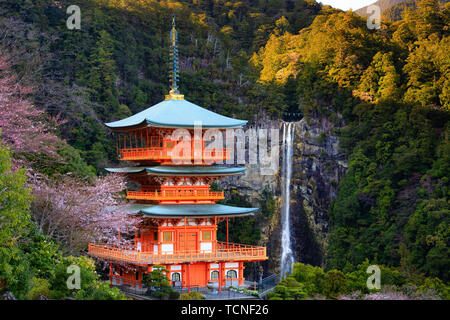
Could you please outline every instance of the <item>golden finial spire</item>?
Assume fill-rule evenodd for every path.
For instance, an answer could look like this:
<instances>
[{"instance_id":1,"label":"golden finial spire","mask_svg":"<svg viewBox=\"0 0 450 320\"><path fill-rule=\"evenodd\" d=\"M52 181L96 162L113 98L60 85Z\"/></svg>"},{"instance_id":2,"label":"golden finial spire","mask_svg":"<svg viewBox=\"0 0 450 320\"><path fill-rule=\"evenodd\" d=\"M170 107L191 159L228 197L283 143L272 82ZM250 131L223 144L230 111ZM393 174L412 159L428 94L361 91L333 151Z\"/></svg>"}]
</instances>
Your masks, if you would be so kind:
<instances>
[{"instance_id":1,"label":"golden finial spire","mask_svg":"<svg viewBox=\"0 0 450 320\"><path fill-rule=\"evenodd\" d=\"M178 89L179 73L179 69L178 48L177 44L178 40L178 34L175 28L175 15L173 15L172 24L172 28L170 32L170 40L171 44L170 49L170 53L172 60L172 65L170 73L171 89L168 96L167 94L165 98L167 100L173 99L178 100L184 99L184 95L181 95Z\"/></svg>"}]
</instances>

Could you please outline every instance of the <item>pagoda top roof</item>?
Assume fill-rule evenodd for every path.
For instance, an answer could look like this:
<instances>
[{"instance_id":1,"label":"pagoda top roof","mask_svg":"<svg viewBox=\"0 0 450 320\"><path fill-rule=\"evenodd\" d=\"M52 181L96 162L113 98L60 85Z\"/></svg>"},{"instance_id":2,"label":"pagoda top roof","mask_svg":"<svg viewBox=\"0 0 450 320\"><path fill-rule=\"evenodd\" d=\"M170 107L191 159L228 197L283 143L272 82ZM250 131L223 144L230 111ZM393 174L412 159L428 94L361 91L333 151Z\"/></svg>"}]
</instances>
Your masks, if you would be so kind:
<instances>
[{"instance_id":1,"label":"pagoda top roof","mask_svg":"<svg viewBox=\"0 0 450 320\"><path fill-rule=\"evenodd\" d=\"M164 218L165 217L169 218L182 217L201 217L222 216L232 217L253 215L259 208L247 208L237 207L219 204L185 204L163 205L155 205L147 204L133 203L126 206L126 210L132 213L141 213L147 216Z\"/></svg>"},{"instance_id":2,"label":"pagoda top roof","mask_svg":"<svg viewBox=\"0 0 450 320\"><path fill-rule=\"evenodd\" d=\"M180 175L185 176L214 176L219 175L221 176L234 175L245 172L248 169L244 167L225 167L221 166L189 165L176 165L174 166L164 166L142 167L133 167L111 168L105 168L108 172L115 173L127 173L129 174L145 172L149 173L150 175L161 176L176 176Z\"/></svg>"},{"instance_id":3,"label":"pagoda top roof","mask_svg":"<svg viewBox=\"0 0 450 320\"><path fill-rule=\"evenodd\" d=\"M156 127L175 128L193 128L197 123L204 128L236 128L244 126L248 121L227 117L201 107L184 99L167 99L134 115L124 119L104 124L113 130L117 130L148 125Z\"/></svg>"}]
</instances>

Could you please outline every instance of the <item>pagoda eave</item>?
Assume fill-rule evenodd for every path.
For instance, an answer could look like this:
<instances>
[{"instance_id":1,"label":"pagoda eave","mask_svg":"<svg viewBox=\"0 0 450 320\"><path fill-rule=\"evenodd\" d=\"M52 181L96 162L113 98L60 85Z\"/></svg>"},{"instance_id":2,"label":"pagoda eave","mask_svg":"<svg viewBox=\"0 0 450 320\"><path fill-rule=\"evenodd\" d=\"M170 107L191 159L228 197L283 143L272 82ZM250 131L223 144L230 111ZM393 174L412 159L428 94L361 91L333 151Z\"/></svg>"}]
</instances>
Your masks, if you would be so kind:
<instances>
[{"instance_id":1,"label":"pagoda eave","mask_svg":"<svg viewBox=\"0 0 450 320\"><path fill-rule=\"evenodd\" d=\"M249 208L237 207L219 204L160 204L133 203L120 207L110 207L109 210L113 210L117 209L126 211L131 214L141 213L145 216L159 218L199 217L238 217L254 215L259 209L257 208Z\"/></svg>"},{"instance_id":2,"label":"pagoda eave","mask_svg":"<svg viewBox=\"0 0 450 320\"><path fill-rule=\"evenodd\" d=\"M109 172L116 173L137 174L145 172L153 176L224 176L237 175L245 172L248 169L244 167L239 167L237 168L233 167L211 166L193 166L178 165L174 166L159 166L145 167L141 166L137 167L108 168L104 168Z\"/></svg>"},{"instance_id":3,"label":"pagoda eave","mask_svg":"<svg viewBox=\"0 0 450 320\"><path fill-rule=\"evenodd\" d=\"M243 120L226 117L209 110L183 99L182 100L170 99L161 102L130 117L110 123L105 123L106 126L112 130L118 131L121 130L131 130L143 126L149 126L163 128L179 128L194 129L199 125L203 128L225 129L240 128L247 124L247 120Z\"/></svg>"},{"instance_id":4,"label":"pagoda eave","mask_svg":"<svg viewBox=\"0 0 450 320\"><path fill-rule=\"evenodd\" d=\"M140 212L145 216L159 218L171 218L194 217L198 218L213 217L215 216L220 217L238 217L253 215L259 208L246 208L230 206L218 204L166 204L164 205L150 205L146 208L141 209Z\"/></svg>"}]
</instances>

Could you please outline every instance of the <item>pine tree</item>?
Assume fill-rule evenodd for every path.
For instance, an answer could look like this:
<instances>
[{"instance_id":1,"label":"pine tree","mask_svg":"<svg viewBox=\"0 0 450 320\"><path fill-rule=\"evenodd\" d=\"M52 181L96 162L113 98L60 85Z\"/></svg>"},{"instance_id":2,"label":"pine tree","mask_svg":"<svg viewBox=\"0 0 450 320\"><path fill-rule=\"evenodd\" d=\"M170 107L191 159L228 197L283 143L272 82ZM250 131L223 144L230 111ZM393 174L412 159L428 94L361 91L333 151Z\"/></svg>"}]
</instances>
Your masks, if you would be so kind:
<instances>
[{"instance_id":1,"label":"pine tree","mask_svg":"<svg viewBox=\"0 0 450 320\"><path fill-rule=\"evenodd\" d=\"M115 62L113 58L112 38L107 31L101 30L99 33L99 38L93 51L89 58L90 64L90 70L87 76L87 84L92 91L92 95L95 100L105 106L105 109L99 110L102 115L105 116L109 113L108 111L116 112L119 106L118 97L117 99L118 93L116 86L116 82L117 78L115 73L116 69Z\"/></svg>"}]
</instances>

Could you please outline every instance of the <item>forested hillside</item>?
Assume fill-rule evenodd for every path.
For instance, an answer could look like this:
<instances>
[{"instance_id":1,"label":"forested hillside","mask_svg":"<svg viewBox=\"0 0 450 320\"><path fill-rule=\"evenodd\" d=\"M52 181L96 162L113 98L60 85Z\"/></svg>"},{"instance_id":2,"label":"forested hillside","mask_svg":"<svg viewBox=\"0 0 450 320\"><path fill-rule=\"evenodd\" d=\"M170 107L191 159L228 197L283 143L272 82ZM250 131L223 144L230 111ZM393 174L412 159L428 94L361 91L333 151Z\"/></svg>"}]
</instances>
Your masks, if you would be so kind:
<instances>
[{"instance_id":1,"label":"forested hillside","mask_svg":"<svg viewBox=\"0 0 450 320\"><path fill-rule=\"evenodd\" d=\"M293 88L296 96L293 100L307 117L327 117L336 123L343 120L347 125L340 133L340 146L349 159L349 170L339 186L339 194L329 210L331 229L326 267L350 271L366 259L388 265L417 270L448 281L450 276L448 179L449 175L449 143L450 77L449 6L440 9L437 1L420 1L417 9L400 22L383 24L378 32L373 32L366 27L365 21L352 13L324 12L307 28L296 34L272 35L267 44L252 60L260 72L260 82L277 83Z\"/></svg>"},{"instance_id":2,"label":"forested hillside","mask_svg":"<svg viewBox=\"0 0 450 320\"><path fill-rule=\"evenodd\" d=\"M382 15L383 19L390 21L395 21L402 20L409 13L407 12L413 11L417 8L417 4L421 1L415 0L404 0L391 5L382 11ZM441 0L438 2L442 5L450 1L446 0Z\"/></svg>"},{"instance_id":3,"label":"forested hillside","mask_svg":"<svg viewBox=\"0 0 450 320\"><path fill-rule=\"evenodd\" d=\"M68 30L66 26L67 15L64 10L72 3L68 1L20 1L1 1L0 6L3 13L0 26L3 50L14 53L13 63L23 79L36 85L33 101L53 116L59 115L67 121L60 128L61 134L71 145L81 152L83 158L97 169L102 168L114 155L107 131L102 123L125 117L159 101L167 92L169 63L168 44L171 14L176 14L180 37L181 67L181 90L193 102L225 114L247 119L257 112L275 114L283 110L284 100L277 90L260 86L252 81L248 61L252 53L265 43L271 33L288 28L293 33L310 24L321 7L313 1L260 1L257 6L252 2L201 1L192 3L188 1L104 1L83 0L76 3L81 9L81 30ZM276 22L282 15L286 18Z\"/></svg>"},{"instance_id":4,"label":"forested hillside","mask_svg":"<svg viewBox=\"0 0 450 320\"><path fill-rule=\"evenodd\" d=\"M180 42L181 92L189 101L222 114L244 119L281 119L283 112L299 112L307 119L326 118L337 127L341 149L348 159L349 169L339 184L337 198L329 208L329 244L322 270L297 266L292 277L285 281L288 286L296 281L316 284L301 291L295 298L302 298L319 293L331 298L360 289L362 269L367 263L383 265L397 277L389 284L407 284L403 272L420 275L415 285L444 290L450 279L449 183L450 171L450 119L450 7L435 0L422 0L398 22L383 21L380 30L369 30L364 19L352 12L345 12L307 0L246 0L233 2L220 0L176 1L112 0L81 0L76 3L81 9L81 30L68 30L66 9L73 1L29 0L0 0L0 123L2 140L0 146L0 214L5 217L0 226L0 292L11 291L18 298L60 297L71 296L81 299L124 299L123 295L100 282L92 260L83 257L88 241L110 239L117 241L116 233L133 231L132 221L121 213L105 212L104 208L122 203L125 183L122 177L106 175L102 168L113 165L116 154L110 133L102 123L126 117L160 101L168 91L169 47L168 39L171 17L175 13ZM66 267L75 261L83 267L83 290L75 292L65 288ZM250 220L233 235L233 241L260 239L258 231L251 229L255 220ZM269 217L274 206L268 199L262 214ZM334 287L322 286L324 279L338 279ZM275 292L275 298L290 298L282 288ZM228 201L249 204L247 200L236 197ZM340 280L347 289L340 290Z\"/></svg>"},{"instance_id":5,"label":"forested hillside","mask_svg":"<svg viewBox=\"0 0 450 320\"><path fill-rule=\"evenodd\" d=\"M370 15L372 13L368 14L367 11L368 7L375 5L379 7L381 11L382 12L383 12L392 7L397 5L401 6L405 4L405 2L409 2L411 0L378 0L367 6L355 10L355 13L361 16L366 17Z\"/></svg>"},{"instance_id":6,"label":"forested hillside","mask_svg":"<svg viewBox=\"0 0 450 320\"><path fill-rule=\"evenodd\" d=\"M80 255L85 253L89 241L118 241L117 232L131 232L134 221L131 217L104 209L124 202L121 191L125 188L123 178L104 174L103 168L116 159L111 136L102 123L125 117L160 101L168 89L168 35L172 15L176 14L180 36L181 68L181 90L192 101L221 113L247 119L268 114L276 117L283 110L285 97L281 89L268 87L255 82L248 63L251 54L265 44L270 34L286 28L293 32L309 25L322 8L315 1L219 2L209 1L200 2L114 1L88 0L76 2L81 9L81 30L68 30L66 8L73 3L69 1L0 1L0 103L0 124L3 142L9 149L2 148L2 173L3 185L1 213L6 219L1 225L0 293L10 290L16 298L27 299L73 297L79 299L124 299L123 295L100 282L92 261ZM82 267L82 290L68 290L65 285L65 270L71 263Z\"/></svg>"},{"instance_id":7,"label":"forested hillside","mask_svg":"<svg viewBox=\"0 0 450 320\"><path fill-rule=\"evenodd\" d=\"M417 5L421 0L379 0L368 6L355 10L355 13L363 17L367 17L375 13L371 11L368 12L368 8L373 5L380 7L382 21L383 20L389 21L393 22L401 20L411 11L417 10ZM443 5L449 1L447 0L439 0L439 4Z\"/></svg>"}]
</instances>

